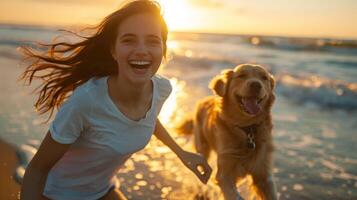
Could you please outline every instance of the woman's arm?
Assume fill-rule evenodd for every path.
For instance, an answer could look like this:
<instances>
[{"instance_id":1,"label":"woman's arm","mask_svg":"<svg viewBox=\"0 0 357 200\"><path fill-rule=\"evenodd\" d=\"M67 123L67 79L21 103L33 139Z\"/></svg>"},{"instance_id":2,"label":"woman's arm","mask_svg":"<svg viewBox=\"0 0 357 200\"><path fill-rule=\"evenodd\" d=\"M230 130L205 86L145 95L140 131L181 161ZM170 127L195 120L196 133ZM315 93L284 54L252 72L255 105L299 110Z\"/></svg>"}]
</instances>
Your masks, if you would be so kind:
<instances>
[{"instance_id":1,"label":"woman's arm","mask_svg":"<svg viewBox=\"0 0 357 200\"><path fill-rule=\"evenodd\" d=\"M208 180L211 174L212 170L203 156L189 152L183 150L172 138L168 133L159 120L157 120L156 126L155 128L154 135L167 146L177 155L184 164L187 167L196 174L196 175L203 183L207 183ZM199 167L200 167L202 171L200 171Z\"/></svg>"},{"instance_id":2,"label":"woman's arm","mask_svg":"<svg viewBox=\"0 0 357 200\"><path fill-rule=\"evenodd\" d=\"M22 186L20 198L21 200L48 199L42 195L48 173L53 166L64 154L69 148L70 144L61 144L52 139L49 131L48 131L37 152L29 164L26 170L23 181Z\"/></svg>"}]
</instances>

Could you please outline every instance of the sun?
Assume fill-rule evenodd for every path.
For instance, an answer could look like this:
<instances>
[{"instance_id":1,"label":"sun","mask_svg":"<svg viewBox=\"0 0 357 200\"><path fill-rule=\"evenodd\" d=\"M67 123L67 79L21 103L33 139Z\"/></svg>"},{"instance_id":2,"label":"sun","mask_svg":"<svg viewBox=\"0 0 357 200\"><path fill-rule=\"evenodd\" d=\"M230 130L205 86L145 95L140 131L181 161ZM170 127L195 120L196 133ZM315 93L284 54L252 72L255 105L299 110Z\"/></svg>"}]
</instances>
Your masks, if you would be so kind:
<instances>
[{"instance_id":1,"label":"sun","mask_svg":"<svg viewBox=\"0 0 357 200\"><path fill-rule=\"evenodd\" d=\"M159 0L160 4L162 7L164 15L164 17L170 30L181 31L187 30L191 28L196 26L195 22L198 18L198 14L196 10L185 0Z\"/></svg>"}]
</instances>

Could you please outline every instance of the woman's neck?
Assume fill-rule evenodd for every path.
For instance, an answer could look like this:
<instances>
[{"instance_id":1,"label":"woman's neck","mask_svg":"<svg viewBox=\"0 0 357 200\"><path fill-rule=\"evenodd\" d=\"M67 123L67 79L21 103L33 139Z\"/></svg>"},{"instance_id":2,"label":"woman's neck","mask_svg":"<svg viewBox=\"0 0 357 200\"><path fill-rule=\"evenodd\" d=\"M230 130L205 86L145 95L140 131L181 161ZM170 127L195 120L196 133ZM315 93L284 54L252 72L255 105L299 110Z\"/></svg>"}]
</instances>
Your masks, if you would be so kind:
<instances>
[{"instance_id":1,"label":"woman's neck","mask_svg":"<svg viewBox=\"0 0 357 200\"><path fill-rule=\"evenodd\" d=\"M111 96L113 99L115 101L121 105L126 107L130 107L135 106L146 104L147 101L151 101L153 87L151 81L145 84L132 84L130 83L126 80L121 79L117 76L110 76L108 82L109 87Z\"/></svg>"}]
</instances>

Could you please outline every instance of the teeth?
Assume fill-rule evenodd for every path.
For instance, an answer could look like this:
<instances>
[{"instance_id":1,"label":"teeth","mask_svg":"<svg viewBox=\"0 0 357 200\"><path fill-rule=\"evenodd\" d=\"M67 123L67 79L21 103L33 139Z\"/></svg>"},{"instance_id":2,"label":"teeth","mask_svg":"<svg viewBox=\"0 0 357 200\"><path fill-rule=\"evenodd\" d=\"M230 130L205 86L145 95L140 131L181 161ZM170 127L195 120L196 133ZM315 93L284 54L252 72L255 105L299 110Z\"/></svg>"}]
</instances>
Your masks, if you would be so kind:
<instances>
[{"instance_id":1,"label":"teeth","mask_svg":"<svg viewBox=\"0 0 357 200\"><path fill-rule=\"evenodd\" d=\"M148 65L151 63L148 61L129 61L130 64L137 65Z\"/></svg>"},{"instance_id":2,"label":"teeth","mask_svg":"<svg viewBox=\"0 0 357 200\"><path fill-rule=\"evenodd\" d=\"M240 102L240 107L244 112L248 113L248 110L246 110L242 102Z\"/></svg>"}]
</instances>

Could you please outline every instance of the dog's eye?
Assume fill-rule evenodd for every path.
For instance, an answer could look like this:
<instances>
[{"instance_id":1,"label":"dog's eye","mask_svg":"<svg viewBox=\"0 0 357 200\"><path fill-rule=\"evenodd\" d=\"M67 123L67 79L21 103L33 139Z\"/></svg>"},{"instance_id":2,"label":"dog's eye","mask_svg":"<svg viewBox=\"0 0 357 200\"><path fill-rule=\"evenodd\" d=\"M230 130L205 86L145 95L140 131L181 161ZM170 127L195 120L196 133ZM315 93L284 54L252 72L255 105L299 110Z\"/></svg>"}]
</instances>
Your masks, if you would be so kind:
<instances>
[{"instance_id":1,"label":"dog's eye","mask_svg":"<svg viewBox=\"0 0 357 200\"><path fill-rule=\"evenodd\" d=\"M264 80L268 80L268 77L266 76L262 76L263 81Z\"/></svg>"},{"instance_id":2,"label":"dog's eye","mask_svg":"<svg viewBox=\"0 0 357 200\"><path fill-rule=\"evenodd\" d=\"M247 77L248 76L244 74L240 74L236 77L239 78L241 78L242 79Z\"/></svg>"}]
</instances>

